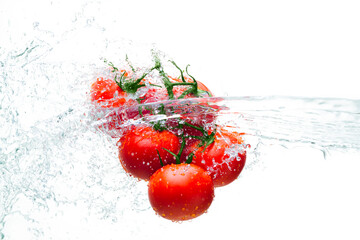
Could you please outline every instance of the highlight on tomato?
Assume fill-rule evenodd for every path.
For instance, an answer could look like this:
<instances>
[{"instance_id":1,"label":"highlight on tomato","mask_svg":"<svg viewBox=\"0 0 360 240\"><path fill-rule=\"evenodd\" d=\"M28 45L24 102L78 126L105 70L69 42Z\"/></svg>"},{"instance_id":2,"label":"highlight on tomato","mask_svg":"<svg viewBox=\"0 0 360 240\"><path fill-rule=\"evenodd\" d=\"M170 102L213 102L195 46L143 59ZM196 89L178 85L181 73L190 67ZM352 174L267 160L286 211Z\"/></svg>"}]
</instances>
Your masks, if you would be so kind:
<instances>
[{"instance_id":1,"label":"highlight on tomato","mask_svg":"<svg viewBox=\"0 0 360 240\"><path fill-rule=\"evenodd\" d=\"M197 165L181 163L183 164L173 164L164 166L153 174L150 179L148 186L148 194L150 203L155 212L162 217L174 221L181 221L193 219L201 215L207 211L211 204L214 198L214 187L212 179L206 171Z\"/></svg>"}]
</instances>

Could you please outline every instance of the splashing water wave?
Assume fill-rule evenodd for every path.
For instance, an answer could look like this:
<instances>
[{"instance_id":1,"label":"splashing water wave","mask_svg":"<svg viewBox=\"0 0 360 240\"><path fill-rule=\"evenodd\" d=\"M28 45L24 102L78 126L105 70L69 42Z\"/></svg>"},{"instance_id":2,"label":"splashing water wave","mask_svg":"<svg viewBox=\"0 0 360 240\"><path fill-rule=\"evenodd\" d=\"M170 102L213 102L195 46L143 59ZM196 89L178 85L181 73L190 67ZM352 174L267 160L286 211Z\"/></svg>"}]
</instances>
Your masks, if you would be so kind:
<instances>
[{"instance_id":1,"label":"splashing water wave","mask_svg":"<svg viewBox=\"0 0 360 240\"><path fill-rule=\"evenodd\" d=\"M47 43L33 40L25 50L1 55L0 95L1 109L0 121L1 125L0 140L0 238L16 239L16 229L29 239L71 239L82 238L87 234L92 237L102 236L104 229L115 232L122 232L126 230L132 235L144 228L136 224L139 220L135 213L153 214L147 201L145 184L127 176L120 166L115 146L116 140L96 130L97 122L88 117L91 110L87 95L90 78L102 71L99 65L62 62L54 62L40 61L53 50ZM287 147L302 145L319 149L325 153L329 150L350 151L360 151L360 101L343 99L325 99L282 97L223 97L205 99L209 102L221 107L217 121L245 134L245 139L252 147L249 153L247 170L261 160L261 145L277 144ZM199 99L163 102L163 104L185 106L182 111L199 104ZM73 230L72 225L78 222L83 223L83 229ZM67 231L60 230L59 225Z\"/></svg>"}]
</instances>

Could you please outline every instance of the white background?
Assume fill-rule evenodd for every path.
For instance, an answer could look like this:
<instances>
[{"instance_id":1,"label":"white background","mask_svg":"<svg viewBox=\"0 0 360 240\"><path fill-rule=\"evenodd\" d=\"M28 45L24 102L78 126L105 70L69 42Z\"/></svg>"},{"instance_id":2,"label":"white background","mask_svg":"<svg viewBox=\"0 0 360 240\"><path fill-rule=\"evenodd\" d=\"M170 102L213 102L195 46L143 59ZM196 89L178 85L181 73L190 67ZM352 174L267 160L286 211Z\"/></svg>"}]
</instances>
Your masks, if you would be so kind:
<instances>
[{"instance_id":1,"label":"white background","mask_svg":"<svg viewBox=\"0 0 360 240\"><path fill-rule=\"evenodd\" d=\"M359 98L357 82L360 78L360 13L359 1L278 1L265 1L261 0L249 1L182 1L178 2L157 0L153 1L47 1L43 0L27 1L1 0L0 15L1 22L0 29L15 31L12 42L24 41L37 23L39 29L52 32L60 38L65 31L74 28L75 21L81 19L101 28L105 28L110 38L125 38L136 42L153 43L183 66L191 63L191 71L219 95L225 93L236 96L253 95L284 95L297 96Z\"/></svg>"},{"instance_id":2,"label":"white background","mask_svg":"<svg viewBox=\"0 0 360 240\"><path fill-rule=\"evenodd\" d=\"M173 57L182 67L189 63L198 80L204 82L218 95L242 96L251 95L279 95L312 97L359 98L357 83L360 77L360 3L356 1L306 1L266 1L262 0L244 1L103 1L96 2L76 1L28 1L0 0L0 40L9 46L22 48L26 40L31 40L34 27L51 32L60 39L65 31L72 28L72 24L77 17L107 30L110 38L125 38L136 42L155 43L159 49ZM216 200L207 216L203 216L201 220L183 224L168 223L165 228L157 229L153 215L146 215L149 222L141 236L157 237L161 239L193 239L192 235L206 240L211 237L245 239L359 239L360 214L358 190L358 168L348 166L358 166L358 155L333 154L324 164L320 151L299 149L289 152L281 148L268 149L263 159L267 160L266 168L245 173L239 182L217 192ZM10 31L12 35L11 42L2 34ZM114 239L109 232L103 235L104 239Z\"/></svg>"}]
</instances>

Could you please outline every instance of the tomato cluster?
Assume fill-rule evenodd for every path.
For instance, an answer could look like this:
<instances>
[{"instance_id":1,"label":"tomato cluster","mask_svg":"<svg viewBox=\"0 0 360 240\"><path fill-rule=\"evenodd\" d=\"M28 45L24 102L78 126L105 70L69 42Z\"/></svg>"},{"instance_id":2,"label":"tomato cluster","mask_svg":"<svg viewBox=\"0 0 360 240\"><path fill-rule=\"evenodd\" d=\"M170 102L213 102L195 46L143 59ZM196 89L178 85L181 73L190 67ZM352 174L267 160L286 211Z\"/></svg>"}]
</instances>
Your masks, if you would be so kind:
<instances>
[{"instance_id":1,"label":"tomato cluster","mask_svg":"<svg viewBox=\"0 0 360 240\"><path fill-rule=\"evenodd\" d=\"M214 198L214 188L224 186L234 181L239 175L244 167L246 159L246 146L243 141L241 134L226 130L225 126L217 126L216 121L216 115L220 108L214 104L210 104L213 95L205 85L195 79L172 62L175 67L180 70L180 78L167 75L159 61L156 57L154 67L139 75L137 71L131 66L131 71L120 70L110 63L112 77L108 78L99 77L91 86L90 95L96 114L96 119L100 122L99 127L118 139L119 160L122 166L128 174L138 179L148 181L148 194L151 206L160 216L173 221L180 221L192 219L206 212ZM191 99L197 100L190 103L183 103L180 99ZM146 117L153 117L146 121Z\"/></svg>"}]
</instances>

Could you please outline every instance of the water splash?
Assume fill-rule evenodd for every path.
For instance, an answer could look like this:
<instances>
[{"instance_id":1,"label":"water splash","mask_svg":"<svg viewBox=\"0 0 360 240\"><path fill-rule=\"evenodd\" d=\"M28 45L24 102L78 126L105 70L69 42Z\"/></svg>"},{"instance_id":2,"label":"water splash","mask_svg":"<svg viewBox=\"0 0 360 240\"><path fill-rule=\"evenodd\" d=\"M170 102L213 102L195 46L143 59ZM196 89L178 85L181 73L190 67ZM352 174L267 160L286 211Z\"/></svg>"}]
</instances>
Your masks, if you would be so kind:
<instances>
[{"instance_id":1,"label":"water splash","mask_svg":"<svg viewBox=\"0 0 360 240\"><path fill-rule=\"evenodd\" d=\"M62 88L62 95L56 96L53 88L49 88L50 82L63 75L54 71L59 67L40 65L47 81L40 83L28 83L24 80L18 80L24 85L33 90L26 94L12 85L3 83L2 92L6 98L3 102L1 119L6 127L1 130L1 208L0 217L3 234L11 234L14 222L20 221L29 238L46 238L57 232L54 227L60 220L61 224L73 218L90 226L95 222L103 220L115 227L120 223L136 232L136 227L129 223L128 217L134 212L142 211L149 212L144 185L127 176L119 165L115 146L116 140L95 130L96 123L88 115L90 108L87 101L85 88L89 81L81 81L82 73L77 77L78 81L74 89L72 81L67 82L72 86L55 85L54 88ZM329 150L359 150L360 122L360 101L341 99L316 99L277 97L227 97L205 99L222 109L218 114L218 123L245 133L245 140L253 146L246 171L255 166L261 159L261 145L275 144L290 148L296 144L319 149L325 152ZM199 104L199 99L163 102L162 104L185 106L184 111ZM43 94L35 94L42 85ZM63 238L70 238L66 233L62 233ZM47 111L44 115L38 112ZM37 72L35 67L33 74Z\"/></svg>"},{"instance_id":2,"label":"water splash","mask_svg":"<svg viewBox=\"0 0 360 240\"><path fill-rule=\"evenodd\" d=\"M241 132L246 133L246 137L256 136L260 142L272 141L283 145L302 144L308 146L313 146L326 151L326 149L360 149L360 143L359 139L360 133L360 100L320 98L307 98L274 96L272 97L219 97L165 101L154 103L139 105L121 110L110 110L103 115L114 113L127 116L128 112L138 112L139 107L142 108L152 109L155 111L161 107L165 109L166 114L145 116L137 121L125 121L121 123L124 126L140 123L142 121L153 122L159 120L177 117L181 115L192 118L200 116L204 118L213 114L217 116L217 124L227 126ZM175 110L177 115L173 115ZM100 120L99 124L104 124Z\"/></svg>"},{"instance_id":3,"label":"water splash","mask_svg":"<svg viewBox=\"0 0 360 240\"><path fill-rule=\"evenodd\" d=\"M78 28L76 33L73 28L63 33L42 32L38 24L34 24L35 33L41 33L39 38L34 37L25 44L7 51L0 49L0 216L0 239L25 239L85 239L104 238L104 232L108 231L112 235L125 237L139 236L154 226L146 224L149 218L153 219L153 214L146 198L146 183L129 178L120 167L115 146L117 141L94 129L95 122L88 116L90 110L87 93L90 81L98 74L104 71L99 56L114 59L127 53L136 59L140 65L147 65L148 46L133 47L131 43L123 41L110 41L102 35L103 29ZM238 131L246 133L245 138L252 146L246 171L256 167L262 160L263 146L278 145L288 148L298 145L318 149L325 153L333 150L347 152L360 150L360 104L359 100L276 97L225 97L217 100L215 104L225 107L218 115L218 122L234 127ZM87 42L70 41L74 35L93 36L93 32L98 33L98 39ZM75 23L89 25L92 20L86 21L83 17L84 23ZM196 105L198 100L191 100L189 104Z\"/></svg>"},{"instance_id":4,"label":"water splash","mask_svg":"<svg viewBox=\"0 0 360 240\"><path fill-rule=\"evenodd\" d=\"M242 98L230 98L224 101L224 105L228 106L231 113L235 111L242 117L233 115L237 122L244 130L244 132L255 135L260 135L263 140L273 140L283 144L289 143L313 145L319 148L334 149L359 149L360 145L359 137L360 133L359 125L360 119L360 100L334 99L321 99L307 98L285 97L244 97Z\"/></svg>"}]
</instances>

